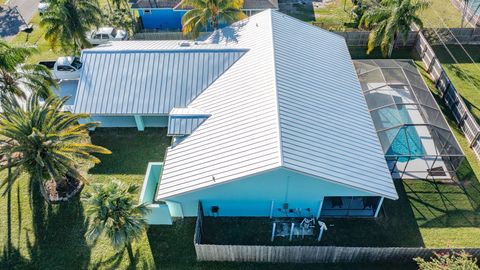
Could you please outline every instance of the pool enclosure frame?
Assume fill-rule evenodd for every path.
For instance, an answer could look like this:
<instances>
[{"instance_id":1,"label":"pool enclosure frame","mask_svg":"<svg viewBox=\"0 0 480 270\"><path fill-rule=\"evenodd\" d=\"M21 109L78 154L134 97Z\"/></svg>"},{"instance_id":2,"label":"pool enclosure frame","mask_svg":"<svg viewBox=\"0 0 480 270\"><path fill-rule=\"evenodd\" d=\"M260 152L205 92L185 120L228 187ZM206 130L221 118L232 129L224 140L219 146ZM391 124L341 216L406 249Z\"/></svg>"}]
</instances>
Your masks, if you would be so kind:
<instances>
[{"instance_id":1,"label":"pool enclosure frame","mask_svg":"<svg viewBox=\"0 0 480 270\"><path fill-rule=\"evenodd\" d=\"M430 91L419 73L415 64L412 60L400 60L378 59L376 60L355 60L354 63L368 108L375 126L376 131L385 154L386 160L393 178L402 179L426 179L430 178L437 179L452 179L464 158L464 154L446 121L444 116Z\"/></svg>"}]
</instances>

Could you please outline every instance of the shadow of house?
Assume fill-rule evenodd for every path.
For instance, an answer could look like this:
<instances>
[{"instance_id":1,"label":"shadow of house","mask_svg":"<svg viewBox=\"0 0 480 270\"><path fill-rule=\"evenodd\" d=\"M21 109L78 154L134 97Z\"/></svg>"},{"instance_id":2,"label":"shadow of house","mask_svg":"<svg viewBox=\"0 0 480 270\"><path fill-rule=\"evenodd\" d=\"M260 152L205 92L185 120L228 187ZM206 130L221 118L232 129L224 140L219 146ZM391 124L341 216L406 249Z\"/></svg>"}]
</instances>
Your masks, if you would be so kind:
<instances>
[{"instance_id":1,"label":"shadow of house","mask_svg":"<svg viewBox=\"0 0 480 270\"><path fill-rule=\"evenodd\" d=\"M377 247L423 247L424 243L402 182L396 181L396 188L400 198L395 201L385 199L383 210L378 219L362 218L321 218L327 225L328 229L324 234L320 242L316 241L316 237L298 238L291 241L286 238L277 238L271 243L272 219L266 218L242 218L204 217L203 224L202 243L209 244L242 245L257 245L294 246L298 245L325 246ZM313 234L318 236L318 230Z\"/></svg>"},{"instance_id":2,"label":"shadow of house","mask_svg":"<svg viewBox=\"0 0 480 270\"><path fill-rule=\"evenodd\" d=\"M91 143L105 147L111 151L112 155L99 155L101 163L90 169L89 173L94 174L144 174L147 168L148 162L157 161L163 161L166 149L170 144L170 138L166 136L166 128L147 128L144 132L139 132L134 128L99 128L91 134Z\"/></svg>"}]
</instances>

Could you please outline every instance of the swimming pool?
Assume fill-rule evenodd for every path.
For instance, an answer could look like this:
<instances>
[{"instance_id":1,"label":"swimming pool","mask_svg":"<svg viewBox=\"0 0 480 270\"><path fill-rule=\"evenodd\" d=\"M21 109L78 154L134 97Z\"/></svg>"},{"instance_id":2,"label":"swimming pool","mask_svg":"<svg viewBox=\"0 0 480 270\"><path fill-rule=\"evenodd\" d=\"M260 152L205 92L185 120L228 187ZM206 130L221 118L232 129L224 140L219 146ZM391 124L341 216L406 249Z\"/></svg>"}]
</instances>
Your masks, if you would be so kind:
<instances>
[{"instance_id":1,"label":"swimming pool","mask_svg":"<svg viewBox=\"0 0 480 270\"><path fill-rule=\"evenodd\" d=\"M426 155L426 151L416 130L414 126L404 126L398 130L398 132L396 136L393 140L385 155L406 156L410 156L410 160L411 159L415 159L421 156ZM398 161L402 162L406 162L409 158L407 157L399 157Z\"/></svg>"},{"instance_id":2,"label":"swimming pool","mask_svg":"<svg viewBox=\"0 0 480 270\"><path fill-rule=\"evenodd\" d=\"M413 123L408 110L413 110L417 108L412 106L398 105L379 109L375 112L377 119L380 120L384 128L396 127L381 132L383 133L381 141L384 150L386 149L385 154L393 156L411 156L411 159L416 159L423 155L426 155L426 151L423 145L420 137L415 128L417 127L408 125ZM409 158L407 157L400 157L397 161L406 162Z\"/></svg>"}]
</instances>

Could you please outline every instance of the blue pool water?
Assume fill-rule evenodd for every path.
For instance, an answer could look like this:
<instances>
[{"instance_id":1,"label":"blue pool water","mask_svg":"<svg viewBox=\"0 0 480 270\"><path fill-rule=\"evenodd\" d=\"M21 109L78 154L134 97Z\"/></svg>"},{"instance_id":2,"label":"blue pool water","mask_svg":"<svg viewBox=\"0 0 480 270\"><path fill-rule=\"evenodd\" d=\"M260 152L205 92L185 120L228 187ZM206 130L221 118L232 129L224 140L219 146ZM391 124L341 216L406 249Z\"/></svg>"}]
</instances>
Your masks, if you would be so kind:
<instances>
[{"instance_id":1,"label":"blue pool water","mask_svg":"<svg viewBox=\"0 0 480 270\"><path fill-rule=\"evenodd\" d=\"M419 158L414 156L421 156L427 154L422 144L420 137L416 131L414 126L405 126L400 129L391 144L387 151L386 155L395 155L399 156L400 155L413 156L409 159ZM397 160L401 162L406 162L408 159L408 157L401 157Z\"/></svg>"},{"instance_id":2,"label":"blue pool water","mask_svg":"<svg viewBox=\"0 0 480 270\"><path fill-rule=\"evenodd\" d=\"M471 11L476 13L475 14L476 16L480 15L480 0L471 0L468 5Z\"/></svg>"},{"instance_id":3,"label":"blue pool water","mask_svg":"<svg viewBox=\"0 0 480 270\"><path fill-rule=\"evenodd\" d=\"M386 131L386 134L390 143L389 147L385 154L387 155L400 156L413 156L409 159L414 159L426 154L426 151L416 130L415 126L401 126L403 127L396 128ZM405 124L414 124L410 117L406 106L398 106L398 108L390 107L380 109L379 117L386 128ZM409 158L407 157L400 157L397 161L406 162Z\"/></svg>"}]
</instances>

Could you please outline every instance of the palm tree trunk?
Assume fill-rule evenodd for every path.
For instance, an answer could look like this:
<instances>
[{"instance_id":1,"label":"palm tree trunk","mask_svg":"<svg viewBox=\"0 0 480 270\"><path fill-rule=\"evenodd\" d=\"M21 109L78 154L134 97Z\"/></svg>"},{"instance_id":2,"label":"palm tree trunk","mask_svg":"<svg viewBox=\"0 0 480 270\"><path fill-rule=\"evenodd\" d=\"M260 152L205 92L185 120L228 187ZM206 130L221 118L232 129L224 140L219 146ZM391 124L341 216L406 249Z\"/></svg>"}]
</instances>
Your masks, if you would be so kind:
<instances>
[{"instance_id":1,"label":"palm tree trunk","mask_svg":"<svg viewBox=\"0 0 480 270\"><path fill-rule=\"evenodd\" d=\"M395 32L393 39L393 40L389 46L388 57L389 58L393 57L392 56L393 50L394 49L397 38L397 34Z\"/></svg>"},{"instance_id":2,"label":"palm tree trunk","mask_svg":"<svg viewBox=\"0 0 480 270\"><path fill-rule=\"evenodd\" d=\"M46 201L48 202L46 203L50 203L50 199L48 195L47 196L47 191L46 191L44 182L41 180L39 180L40 190L40 192L42 196L45 200Z\"/></svg>"},{"instance_id":3,"label":"palm tree trunk","mask_svg":"<svg viewBox=\"0 0 480 270\"><path fill-rule=\"evenodd\" d=\"M135 32L136 28L136 24L135 19L133 15L132 11L129 5L128 0L124 0L123 2L125 7L126 7L126 11L127 11L131 20L132 28L132 35Z\"/></svg>"},{"instance_id":4,"label":"palm tree trunk","mask_svg":"<svg viewBox=\"0 0 480 270\"><path fill-rule=\"evenodd\" d=\"M130 263L133 267L135 263L135 260L132 247L131 243L127 243L126 246L126 247L128 254L130 262Z\"/></svg>"},{"instance_id":5,"label":"palm tree trunk","mask_svg":"<svg viewBox=\"0 0 480 270\"><path fill-rule=\"evenodd\" d=\"M11 169L9 166L7 177L8 181L7 202L7 254L7 265L9 265L10 261L10 256L12 252L11 228L11 182ZM10 165L10 157L8 160L8 164Z\"/></svg>"},{"instance_id":6,"label":"palm tree trunk","mask_svg":"<svg viewBox=\"0 0 480 270\"><path fill-rule=\"evenodd\" d=\"M112 15L113 11L110 3L110 0L108 0L106 1L110 12Z\"/></svg>"}]
</instances>

